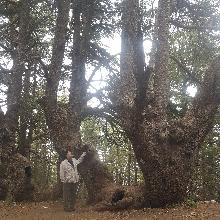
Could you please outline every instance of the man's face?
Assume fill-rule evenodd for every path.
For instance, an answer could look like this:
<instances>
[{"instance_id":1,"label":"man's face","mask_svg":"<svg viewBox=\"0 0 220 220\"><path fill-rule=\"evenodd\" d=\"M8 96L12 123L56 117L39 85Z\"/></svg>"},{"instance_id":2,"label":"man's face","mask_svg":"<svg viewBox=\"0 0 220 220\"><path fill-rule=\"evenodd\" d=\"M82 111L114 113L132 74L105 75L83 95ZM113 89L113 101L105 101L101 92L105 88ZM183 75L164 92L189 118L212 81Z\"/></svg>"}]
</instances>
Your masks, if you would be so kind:
<instances>
[{"instance_id":1,"label":"man's face","mask_svg":"<svg viewBox=\"0 0 220 220\"><path fill-rule=\"evenodd\" d=\"M73 156L71 152L72 151L68 151L67 155L67 159L70 160L74 157Z\"/></svg>"}]
</instances>

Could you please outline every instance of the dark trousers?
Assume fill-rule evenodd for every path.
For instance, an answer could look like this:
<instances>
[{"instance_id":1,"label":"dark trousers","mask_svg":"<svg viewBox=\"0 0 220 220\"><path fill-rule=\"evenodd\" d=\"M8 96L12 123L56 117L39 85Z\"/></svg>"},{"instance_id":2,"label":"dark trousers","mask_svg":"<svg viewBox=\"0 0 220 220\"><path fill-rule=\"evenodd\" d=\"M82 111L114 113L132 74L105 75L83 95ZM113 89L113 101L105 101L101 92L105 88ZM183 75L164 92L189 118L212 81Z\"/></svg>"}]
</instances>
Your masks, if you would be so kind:
<instances>
[{"instance_id":1,"label":"dark trousers","mask_svg":"<svg viewBox=\"0 0 220 220\"><path fill-rule=\"evenodd\" d=\"M77 183L63 183L63 194L64 206L64 210L67 211L73 211L74 209L76 199Z\"/></svg>"}]
</instances>

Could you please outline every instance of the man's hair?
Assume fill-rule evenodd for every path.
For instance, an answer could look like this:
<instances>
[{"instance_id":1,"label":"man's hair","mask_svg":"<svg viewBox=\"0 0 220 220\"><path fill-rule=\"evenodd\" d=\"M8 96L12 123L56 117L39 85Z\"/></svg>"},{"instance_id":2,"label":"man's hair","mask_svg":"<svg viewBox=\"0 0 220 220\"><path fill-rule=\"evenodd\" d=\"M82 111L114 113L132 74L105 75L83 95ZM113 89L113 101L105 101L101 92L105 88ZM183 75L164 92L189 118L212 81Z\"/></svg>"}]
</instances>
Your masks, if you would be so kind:
<instances>
[{"instance_id":1,"label":"man's hair","mask_svg":"<svg viewBox=\"0 0 220 220\"><path fill-rule=\"evenodd\" d=\"M68 147L65 151L64 149L62 153L62 158L63 160L66 159L67 154L68 152L72 152Z\"/></svg>"}]
</instances>

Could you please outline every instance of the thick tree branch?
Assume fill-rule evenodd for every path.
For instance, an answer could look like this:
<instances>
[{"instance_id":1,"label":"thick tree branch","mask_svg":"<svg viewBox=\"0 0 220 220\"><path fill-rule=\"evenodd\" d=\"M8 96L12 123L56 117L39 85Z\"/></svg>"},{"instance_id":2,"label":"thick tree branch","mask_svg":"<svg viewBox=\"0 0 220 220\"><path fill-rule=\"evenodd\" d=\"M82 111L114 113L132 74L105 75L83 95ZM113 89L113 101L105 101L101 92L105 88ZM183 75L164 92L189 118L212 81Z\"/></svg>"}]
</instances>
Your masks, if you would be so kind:
<instances>
[{"instance_id":1,"label":"thick tree branch","mask_svg":"<svg viewBox=\"0 0 220 220\"><path fill-rule=\"evenodd\" d=\"M46 86L46 96L48 100L48 104L53 108L57 107L56 106L57 98L57 91L61 73L61 69L64 55L65 45L65 39L67 31L67 25L69 20L70 0L57 0L58 10L58 12L56 24L55 33L53 45L52 56L50 65L48 73L46 76L47 83Z\"/></svg>"},{"instance_id":2,"label":"thick tree branch","mask_svg":"<svg viewBox=\"0 0 220 220\"><path fill-rule=\"evenodd\" d=\"M166 109L168 102L169 83L168 78L169 80L168 73L169 50L169 44L168 40L169 36L169 19L171 11L170 6L171 8L171 1L169 0L159 0L158 5L158 19L157 23L158 25L157 33L156 50L155 60L154 81L154 88L155 96L156 100L154 108L155 108L156 116L161 119L165 119L166 117Z\"/></svg>"},{"instance_id":3,"label":"thick tree branch","mask_svg":"<svg viewBox=\"0 0 220 220\"><path fill-rule=\"evenodd\" d=\"M45 112L46 120L47 126L48 124L51 140L53 141L56 151L61 155L64 146L66 146L65 139L67 143L69 139L68 132L68 121L66 118L67 113L67 109L60 107L57 103L57 92L60 79L61 75L61 71L64 55L66 39L67 30L67 26L69 19L70 4L70 0L56 0L58 11L56 22L55 33L53 43L52 56L49 67L48 71L47 73L47 68L44 63L40 61L43 68L46 68L45 76L46 78L46 86L45 97L39 100L39 102ZM57 130L58 127L63 129L65 129L61 131Z\"/></svg>"},{"instance_id":4,"label":"thick tree branch","mask_svg":"<svg viewBox=\"0 0 220 220\"><path fill-rule=\"evenodd\" d=\"M75 116L80 116L81 112L86 107L87 103L86 95L89 82L86 81L85 74L86 71L85 66L86 62L89 57L90 50L91 46L91 39L93 31L92 28L92 22L94 17L95 5L95 1L89 1L87 5L83 5L78 1L74 6L74 10L73 14L74 20L74 34L73 38L72 61L72 73L70 87L70 94L69 98L71 109ZM90 81L98 69L99 68L95 68L95 69L90 77L89 81Z\"/></svg>"},{"instance_id":5,"label":"thick tree branch","mask_svg":"<svg viewBox=\"0 0 220 220\"><path fill-rule=\"evenodd\" d=\"M124 0L124 4L122 18L122 24L121 45L120 68L120 83L118 86L116 93L119 93L117 101L117 105L121 105L130 106L139 105L140 109L142 109L139 103L143 103L145 99L146 89L146 84L145 63L145 59L143 47L143 36L141 27L142 23L142 17L140 12L139 1L135 0Z\"/></svg>"}]
</instances>

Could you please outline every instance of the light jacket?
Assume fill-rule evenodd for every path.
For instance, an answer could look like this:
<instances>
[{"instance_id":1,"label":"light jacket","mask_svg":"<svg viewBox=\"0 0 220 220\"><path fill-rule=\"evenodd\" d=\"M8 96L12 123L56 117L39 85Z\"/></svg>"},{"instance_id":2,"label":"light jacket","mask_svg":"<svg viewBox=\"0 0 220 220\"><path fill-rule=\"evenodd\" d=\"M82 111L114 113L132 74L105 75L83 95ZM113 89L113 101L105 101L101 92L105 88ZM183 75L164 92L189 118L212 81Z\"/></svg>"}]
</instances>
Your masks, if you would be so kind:
<instances>
[{"instance_id":1,"label":"light jacket","mask_svg":"<svg viewBox=\"0 0 220 220\"><path fill-rule=\"evenodd\" d=\"M72 158L73 163L74 167L69 163L67 159L61 162L60 167L60 176L61 182L66 183L77 183L79 180L79 176L77 168L77 165L81 163L83 160L86 153L83 153L77 161L75 158Z\"/></svg>"}]
</instances>

